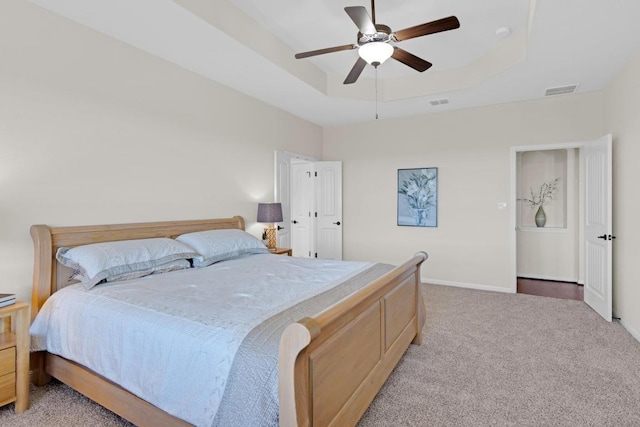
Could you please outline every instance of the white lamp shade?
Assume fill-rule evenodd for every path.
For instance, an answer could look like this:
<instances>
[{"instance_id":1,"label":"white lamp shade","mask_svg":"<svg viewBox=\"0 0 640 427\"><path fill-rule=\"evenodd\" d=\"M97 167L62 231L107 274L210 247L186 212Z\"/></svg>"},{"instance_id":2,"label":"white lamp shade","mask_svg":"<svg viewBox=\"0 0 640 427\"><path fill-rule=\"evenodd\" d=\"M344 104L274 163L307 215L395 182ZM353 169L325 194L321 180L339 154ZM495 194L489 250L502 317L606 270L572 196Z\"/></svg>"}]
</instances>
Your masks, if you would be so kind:
<instances>
[{"instance_id":1,"label":"white lamp shade","mask_svg":"<svg viewBox=\"0 0 640 427\"><path fill-rule=\"evenodd\" d=\"M381 64L385 61L392 56L394 50L392 46L388 43L384 42L371 42L360 46L358 52L360 57L365 60L368 64L376 66Z\"/></svg>"}]
</instances>

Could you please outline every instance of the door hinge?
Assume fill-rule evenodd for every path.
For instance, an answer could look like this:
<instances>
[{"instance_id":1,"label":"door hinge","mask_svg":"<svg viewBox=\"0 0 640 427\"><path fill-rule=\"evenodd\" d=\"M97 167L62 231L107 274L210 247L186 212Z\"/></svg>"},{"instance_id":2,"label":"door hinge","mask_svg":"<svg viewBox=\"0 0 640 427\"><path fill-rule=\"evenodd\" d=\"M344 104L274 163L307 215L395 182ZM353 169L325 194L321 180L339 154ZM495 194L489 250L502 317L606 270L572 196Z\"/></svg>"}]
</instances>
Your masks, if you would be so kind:
<instances>
[{"instance_id":1,"label":"door hinge","mask_svg":"<svg viewBox=\"0 0 640 427\"><path fill-rule=\"evenodd\" d=\"M311 257L311 253L309 250L308 255L310 257Z\"/></svg>"},{"instance_id":2,"label":"door hinge","mask_svg":"<svg viewBox=\"0 0 640 427\"><path fill-rule=\"evenodd\" d=\"M316 251L315 256L315 258L318 258L318 255Z\"/></svg>"},{"instance_id":3,"label":"door hinge","mask_svg":"<svg viewBox=\"0 0 640 427\"><path fill-rule=\"evenodd\" d=\"M318 217L318 213L316 211L315 213L315 217L317 218Z\"/></svg>"},{"instance_id":4,"label":"door hinge","mask_svg":"<svg viewBox=\"0 0 640 427\"><path fill-rule=\"evenodd\" d=\"M315 173L315 177L319 176L318 175L317 172L313 172Z\"/></svg>"}]
</instances>

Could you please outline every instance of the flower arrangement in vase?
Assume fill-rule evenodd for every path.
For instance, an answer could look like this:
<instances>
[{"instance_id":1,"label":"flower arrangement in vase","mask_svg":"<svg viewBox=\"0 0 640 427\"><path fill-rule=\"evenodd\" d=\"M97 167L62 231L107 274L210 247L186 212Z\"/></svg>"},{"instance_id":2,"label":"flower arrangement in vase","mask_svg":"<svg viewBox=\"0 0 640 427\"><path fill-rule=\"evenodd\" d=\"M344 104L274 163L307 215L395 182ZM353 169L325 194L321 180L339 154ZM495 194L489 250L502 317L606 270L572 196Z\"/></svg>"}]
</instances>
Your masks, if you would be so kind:
<instances>
[{"instance_id":1,"label":"flower arrangement in vase","mask_svg":"<svg viewBox=\"0 0 640 427\"><path fill-rule=\"evenodd\" d=\"M533 188L530 188L530 196L527 198L519 198L516 200L525 202L529 204L531 208L537 208L535 216L535 222L537 227L544 227L546 223L546 214L544 211L544 204L552 200L558 189L558 185L560 178L558 177L551 181L541 184L537 192L534 192Z\"/></svg>"}]
</instances>

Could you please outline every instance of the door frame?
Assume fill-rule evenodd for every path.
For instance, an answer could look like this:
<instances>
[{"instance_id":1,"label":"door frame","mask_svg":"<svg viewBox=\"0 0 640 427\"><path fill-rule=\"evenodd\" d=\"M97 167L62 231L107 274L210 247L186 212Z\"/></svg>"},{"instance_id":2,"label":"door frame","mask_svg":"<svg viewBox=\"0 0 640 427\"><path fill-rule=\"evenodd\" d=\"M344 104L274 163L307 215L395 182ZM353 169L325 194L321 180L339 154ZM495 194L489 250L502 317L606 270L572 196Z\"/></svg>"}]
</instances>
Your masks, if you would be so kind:
<instances>
[{"instance_id":1,"label":"door frame","mask_svg":"<svg viewBox=\"0 0 640 427\"><path fill-rule=\"evenodd\" d=\"M572 149L578 148L579 152L579 159L582 159L582 149L586 142L574 142L572 143L564 143L533 145L519 146L511 146L511 153L510 188L510 227L509 231L510 247L510 269L511 285L510 289L512 293L517 293L517 206L516 201L517 197L517 154L521 152ZM581 244L584 238L584 222L581 214L580 216L578 234ZM584 259L584 255L583 251L579 251L580 260L579 265L580 270L578 276L583 278ZM583 186L581 185L579 189L580 196L578 202L579 206L578 208L580 213L583 209L582 202ZM579 174L583 174L582 169ZM580 160L580 167L582 167Z\"/></svg>"}]
</instances>

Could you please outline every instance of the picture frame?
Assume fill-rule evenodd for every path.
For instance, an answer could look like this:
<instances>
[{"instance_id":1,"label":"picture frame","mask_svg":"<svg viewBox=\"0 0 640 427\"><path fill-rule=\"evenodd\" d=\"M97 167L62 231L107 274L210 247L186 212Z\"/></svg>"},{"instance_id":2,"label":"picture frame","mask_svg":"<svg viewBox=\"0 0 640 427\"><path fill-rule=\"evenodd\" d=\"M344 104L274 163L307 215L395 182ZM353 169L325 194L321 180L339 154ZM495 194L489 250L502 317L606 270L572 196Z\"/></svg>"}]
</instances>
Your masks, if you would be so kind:
<instances>
[{"instance_id":1,"label":"picture frame","mask_svg":"<svg viewBox=\"0 0 640 427\"><path fill-rule=\"evenodd\" d=\"M398 169L397 190L397 226L403 226L426 227L437 227L438 221L438 167L426 167L423 168Z\"/></svg>"}]
</instances>

